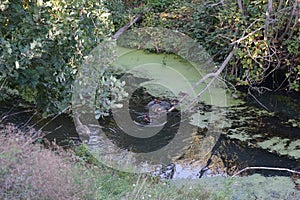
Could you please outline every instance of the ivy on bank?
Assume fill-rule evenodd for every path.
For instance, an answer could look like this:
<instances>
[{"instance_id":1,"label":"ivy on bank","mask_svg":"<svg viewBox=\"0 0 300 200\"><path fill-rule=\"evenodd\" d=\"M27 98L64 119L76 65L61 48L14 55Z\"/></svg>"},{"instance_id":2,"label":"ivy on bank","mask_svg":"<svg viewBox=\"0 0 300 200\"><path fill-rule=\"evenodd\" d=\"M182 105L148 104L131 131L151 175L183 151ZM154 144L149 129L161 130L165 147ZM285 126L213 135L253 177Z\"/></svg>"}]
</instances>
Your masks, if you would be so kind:
<instances>
[{"instance_id":1,"label":"ivy on bank","mask_svg":"<svg viewBox=\"0 0 300 200\"><path fill-rule=\"evenodd\" d=\"M272 90L277 90L300 91L300 56L299 52L300 48L300 26L299 13L300 5L295 0L282 2L283 1L268 1L264 0L246 1L191 0L181 1L175 0L166 7L164 1L155 0L143 1L148 5L154 2L159 3L163 9L158 9L158 6L154 7L144 16L143 23L138 26L147 27L159 27L173 29L180 31L197 40L212 56L216 63L222 63L233 44L238 44L233 61L228 65L225 78L240 85L252 88L259 87L267 87ZM133 0L127 2L136 2Z\"/></svg>"}]
</instances>

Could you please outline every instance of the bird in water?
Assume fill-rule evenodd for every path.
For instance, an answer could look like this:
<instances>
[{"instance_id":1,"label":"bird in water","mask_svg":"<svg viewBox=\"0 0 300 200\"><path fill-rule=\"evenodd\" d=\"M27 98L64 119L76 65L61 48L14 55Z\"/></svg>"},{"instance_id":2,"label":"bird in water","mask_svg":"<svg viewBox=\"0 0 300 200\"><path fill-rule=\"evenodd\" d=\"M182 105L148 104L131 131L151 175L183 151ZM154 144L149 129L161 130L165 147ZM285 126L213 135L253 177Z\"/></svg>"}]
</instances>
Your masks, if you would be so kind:
<instances>
[{"instance_id":1,"label":"bird in water","mask_svg":"<svg viewBox=\"0 0 300 200\"><path fill-rule=\"evenodd\" d=\"M145 108L150 112L144 116L144 121L148 123L151 123L153 118L155 118L159 117L159 115L163 113L167 113L168 109L170 109L171 105L167 101L163 101L156 99L153 100L147 104Z\"/></svg>"},{"instance_id":2,"label":"bird in water","mask_svg":"<svg viewBox=\"0 0 300 200\"><path fill-rule=\"evenodd\" d=\"M170 103L166 102L168 101L163 101L156 99L153 100L146 105L146 109L150 110L149 111L153 110L155 112L156 109L156 112L160 112L166 110L168 110L170 107Z\"/></svg>"},{"instance_id":3,"label":"bird in water","mask_svg":"<svg viewBox=\"0 0 300 200\"><path fill-rule=\"evenodd\" d=\"M90 129L80 121L80 115L76 113L75 115L74 113L74 118L76 129L77 132L79 136L81 141L85 143L89 141L89 138L91 134Z\"/></svg>"},{"instance_id":4,"label":"bird in water","mask_svg":"<svg viewBox=\"0 0 300 200\"><path fill-rule=\"evenodd\" d=\"M161 101L157 99L155 99L151 101L144 107L148 110L150 110L151 107L156 104L160 103Z\"/></svg>"}]
</instances>

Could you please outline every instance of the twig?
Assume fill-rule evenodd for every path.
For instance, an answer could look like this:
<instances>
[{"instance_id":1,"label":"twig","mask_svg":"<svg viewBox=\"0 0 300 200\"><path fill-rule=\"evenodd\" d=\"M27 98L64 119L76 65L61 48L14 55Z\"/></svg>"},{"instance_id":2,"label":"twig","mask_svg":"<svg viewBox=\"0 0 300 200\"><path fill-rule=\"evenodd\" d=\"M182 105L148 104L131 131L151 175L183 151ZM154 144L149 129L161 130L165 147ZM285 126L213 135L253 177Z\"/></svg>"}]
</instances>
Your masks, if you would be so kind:
<instances>
[{"instance_id":1,"label":"twig","mask_svg":"<svg viewBox=\"0 0 300 200\"><path fill-rule=\"evenodd\" d=\"M292 20L294 15L295 15L297 8L297 0L295 0L295 4L294 2L292 11L290 15L289 21L287 23L284 33L280 36L279 41L282 41L286 35L287 33L290 29Z\"/></svg>"},{"instance_id":2,"label":"twig","mask_svg":"<svg viewBox=\"0 0 300 200\"><path fill-rule=\"evenodd\" d=\"M233 85L234 84L224 78L223 77L219 77L218 80L222 82L223 82L223 83L229 92L231 91L230 86L229 88L227 84L229 84L231 87L232 89L233 87L234 93L231 94L233 94L237 92L237 90L235 86Z\"/></svg>"},{"instance_id":3,"label":"twig","mask_svg":"<svg viewBox=\"0 0 300 200\"><path fill-rule=\"evenodd\" d=\"M203 94L210 86L220 74L224 69L233 55L234 54L234 50L236 47L235 45L228 55L225 60L222 64L220 68L215 72L206 74L206 75L199 80L192 88L191 91L193 91L202 83L207 79L211 77L213 77L211 81L208 83L204 89L202 89L192 101L189 105L190 107L193 103L194 104L201 94ZM184 100L188 97L190 92L189 92L180 99L178 103L170 108L167 112L171 112L172 111Z\"/></svg>"},{"instance_id":4,"label":"twig","mask_svg":"<svg viewBox=\"0 0 300 200\"><path fill-rule=\"evenodd\" d=\"M254 170L252 169L256 170L254 169L263 170L268 170L281 171L285 171L297 174L300 174L300 172L298 171L292 170L287 168L283 168L267 167L247 167L239 171L233 175L231 176L234 177L247 170Z\"/></svg>"},{"instance_id":5,"label":"twig","mask_svg":"<svg viewBox=\"0 0 300 200\"><path fill-rule=\"evenodd\" d=\"M251 90L248 90L248 94L252 97L253 97L256 102L266 110L269 112L271 111L259 101L250 91Z\"/></svg>"},{"instance_id":6,"label":"twig","mask_svg":"<svg viewBox=\"0 0 300 200\"><path fill-rule=\"evenodd\" d=\"M67 110L71 108L71 106L67 106L66 108L56 115L50 120L37 130L37 132L41 131L43 129L48 125L54 120L62 114L66 112Z\"/></svg>"},{"instance_id":7,"label":"twig","mask_svg":"<svg viewBox=\"0 0 300 200\"><path fill-rule=\"evenodd\" d=\"M25 113L31 112L34 110L26 110L17 112L7 115L3 116L0 121L2 121L8 117L20 114Z\"/></svg>"},{"instance_id":8,"label":"twig","mask_svg":"<svg viewBox=\"0 0 300 200\"><path fill-rule=\"evenodd\" d=\"M266 11L265 27L264 30L264 40L267 41L268 39L268 35L270 22L271 20L270 15L273 11L272 2L272 0L268 0L268 9Z\"/></svg>"},{"instance_id":9,"label":"twig","mask_svg":"<svg viewBox=\"0 0 300 200\"><path fill-rule=\"evenodd\" d=\"M137 14L133 20L129 22L124 26L117 31L112 37L114 39L118 39L126 30L130 28L130 26L131 26L135 23L142 19L142 14Z\"/></svg>"},{"instance_id":10,"label":"twig","mask_svg":"<svg viewBox=\"0 0 300 200\"><path fill-rule=\"evenodd\" d=\"M235 45L224 61L219 69L214 73L207 74L207 77L205 76L207 78L212 77L213 77L211 81L207 84L205 88L200 91L197 95L192 101L190 104L190 105L194 104L201 95L208 89L221 73L224 69L234 54L234 51L236 47ZM201 81L200 79L199 83Z\"/></svg>"},{"instance_id":11,"label":"twig","mask_svg":"<svg viewBox=\"0 0 300 200\"><path fill-rule=\"evenodd\" d=\"M297 9L299 10L295 11L295 17L294 24L291 29L291 33L289 35L288 39L290 39L293 35L295 30L297 30L296 27L298 23L299 25L300 19L299 21L300 14L300 10L299 8ZM298 4L298 8L299 7L300 7L300 0L296 0L296 2L294 3ZM299 39L300 41L300 37L299 35ZM297 7L297 5L295 6Z\"/></svg>"},{"instance_id":12,"label":"twig","mask_svg":"<svg viewBox=\"0 0 300 200\"><path fill-rule=\"evenodd\" d=\"M191 91L195 91L193 90L197 87L208 78L209 78L215 75L215 73L211 73L207 74L203 77L192 87ZM188 97L190 92L189 92L181 98L178 102L177 105L175 105L168 110L168 112L170 112L174 110L179 103L180 103Z\"/></svg>"},{"instance_id":13,"label":"twig","mask_svg":"<svg viewBox=\"0 0 300 200\"><path fill-rule=\"evenodd\" d=\"M244 11L243 7L242 0L238 0L238 5L239 9L241 12L244 17Z\"/></svg>"},{"instance_id":14,"label":"twig","mask_svg":"<svg viewBox=\"0 0 300 200\"><path fill-rule=\"evenodd\" d=\"M136 184L136 187L139 187L135 195L135 198L133 199L139 199L139 197L138 197L140 193L144 187L147 179L145 178L144 178L142 183L140 184L142 185L139 185L140 179L140 175Z\"/></svg>"},{"instance_id":15,"label":"twig","mask_svg":"<svg viewBox=\"0 0 300 200\"><path fill-rule=\"evenodd\" d=\"M254 34L264 28L265 27L259 27L261 28L257 29L254 31L239 39L231 43L232 44L237 44L244 40L250 36Z\"/></svg>"},{"instance_id":16,"label":"twig","mask_svg":"<svg viewBox=\"0 0 300 200\"><path fill-rule=\"evenodd\" d=\"M279 3L277 10L277 13L280 9L281 10L282 5L283 1L284 0L280 0Z\"/></svg>"},{"instance_id":17,"label":"twig","mask_svg":"<svg viewBox=\"0 0 300 200\"><path fill-rule=\"evenodd\" d=\"M25 127L30 123L33 118L38 112L37 111L34 113L33 114L26 122L22 127L24 128Z\"/></svg>"},{"instance_id":18,"label":"twig","mask_svg":"<svg viewBox=\"0 0 300 200\"><path fill-rule=\"evenodd\" d=\"M224 0L222 0L218 2L213 4L207 5L211 7L217 6L221 4L222 5L224 5Z\"/></svg>"},{"instance_id":19,"label":"twig","mask_svg":"<svg viewBox=\"0 0 300 200\"><path fill-rule=\"evenodd\" d=\"M276 92L280 89L281 89L283 85L286 81L287 80L291 77L289 76L285 77L285 78L281 83L274 91L275 92Z\"/></svg>"}]
</instances>

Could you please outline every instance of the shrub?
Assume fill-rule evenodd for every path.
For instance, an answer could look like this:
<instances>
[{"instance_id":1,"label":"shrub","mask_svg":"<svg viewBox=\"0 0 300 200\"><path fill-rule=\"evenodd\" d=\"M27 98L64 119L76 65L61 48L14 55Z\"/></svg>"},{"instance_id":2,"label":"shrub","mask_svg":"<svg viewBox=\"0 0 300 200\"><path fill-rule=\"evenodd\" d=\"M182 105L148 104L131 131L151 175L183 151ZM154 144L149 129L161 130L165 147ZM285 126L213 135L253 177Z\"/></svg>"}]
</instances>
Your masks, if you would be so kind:
<instances>
[{"instance_id":1,"label":"shrub","mask_svg":"<svg viewBox=\"0 0 300 200\"><path fill-rule=\"evenodd\" d=\"M175 1L164 10L159 13L155 12L148 12L143 20L143 26L157 26L166 28L175 29L197 40L210 54L216 63L223 62L234 42L242 38L239 42L232 62L227 67L227 78L239 85L243 85L248 87L265 86L274 89L300 90L299 62L300 32L298 19L296 13L298 12L295 5L296 1L288 1L282 4L273 1L273 10L268 11L268 2L263 0L257 1L249 1L243 2L243 10L240 9L236 1L219 1L210 0L206 1L185 1L179 2ZM269 18L265 15L269 11Z\"/></svg>"},{"instance_id":2,"label":"shrub","mask_svg":"<svg viewBox=\"0 0 300 200\"><path fill-rule=\"evenodd\" d=\"M40 109L46 114L58 113L65 108L70 101L71 93L71 86L80 65L85 56L107 36L114 30L112 24L108 18L109 16L108 10L104 7L102 1L93 0L87 1L75 0L57 1L52 0L48 1L0 1L0 8L1 10L0 17L0 84L1 94L3 91L4 87L17 90L20 96L26 100L37 104Z\"/></svg>"},{"instance_id":3,"label":"shrub","mask_svg":"<svg viewBox=\"0 0 300 200\"><path fill-rule=\"evenodd\" d=\"M13 125L8 125L0 128L0 199L69 199L71 200L80 199L177 199L189 198L190 199L207 199L211 197L212 193L208 192L200 185L196 185L192 189L182 189L170 184L166 181L159 182L159 178L154 178L146 174L139 175L116 171L109 168L97 167L94 162L91 166L85 162L82 163L81 158L76 157L74 153L65 151L56 145L52 150L43 148L40 144L33 144L36 139L36 133L32 130L25 133L17 128ZM83 157L91 157L86 153L86 149L83 145L81 151Z\"/></svg>"}]
</instances>

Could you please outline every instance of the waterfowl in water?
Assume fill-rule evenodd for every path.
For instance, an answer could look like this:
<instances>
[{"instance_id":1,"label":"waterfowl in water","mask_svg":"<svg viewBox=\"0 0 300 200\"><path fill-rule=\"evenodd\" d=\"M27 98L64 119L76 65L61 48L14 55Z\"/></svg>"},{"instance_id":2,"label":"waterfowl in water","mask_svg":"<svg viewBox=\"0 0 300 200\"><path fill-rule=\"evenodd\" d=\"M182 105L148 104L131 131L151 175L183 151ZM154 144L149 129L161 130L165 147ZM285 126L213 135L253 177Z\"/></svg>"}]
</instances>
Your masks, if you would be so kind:
<instances>
[{"instance_id":1,"label":"waterfowl in water","mask_svg":"<svg viewBox=\"0 0 300 200\"><path fill-rule=\"evenodd\" d=\"M146 105L146 110L147 108L150 112L152 111L156 113L170 109L171 106L169 105L171 104L166 101L162 101L157 99L154 99L154 100L150 102Z\"/></svg>"},{"instance_id":2,"label":"waterfowl in water","mask_svg":"<svg viewBox=\"0 0 300 200\"><path fill-rule=\"evenodd\" d=\"M149 110L152 106L161 102L160 100L156 99L155 99L151 101L144 107Z\"/></svg>"},{"instance_id":3,"label":"waterfowl in water","mask_svg":"<svg viewBox=\"0 0 300 200\"><path fill-rule=\"evenodd\" d=\"M156 99L153 100L147 104L145 108L149 111L147 115L146 113L143 118L144 122L148 123L152 123L153 121L153 119L159 119L163 113L167 113L168 109L170 109L171 105L167 101L163 101ZM166 122L162 123L163 124Z\"/></svg>"},{"instance_id":4,"label":"waterfowl in water","mask_svg":"<svg viewBox=\"0 0 300 200\"><path fill-rule=\"evenodd\" d=\"M91 134L90 129L80 121L80 116L79 114L75 114L74 117L76 128L76 130L82 142L88 142L89 140L89 138Z\"/></svg>"}]
</instances>

